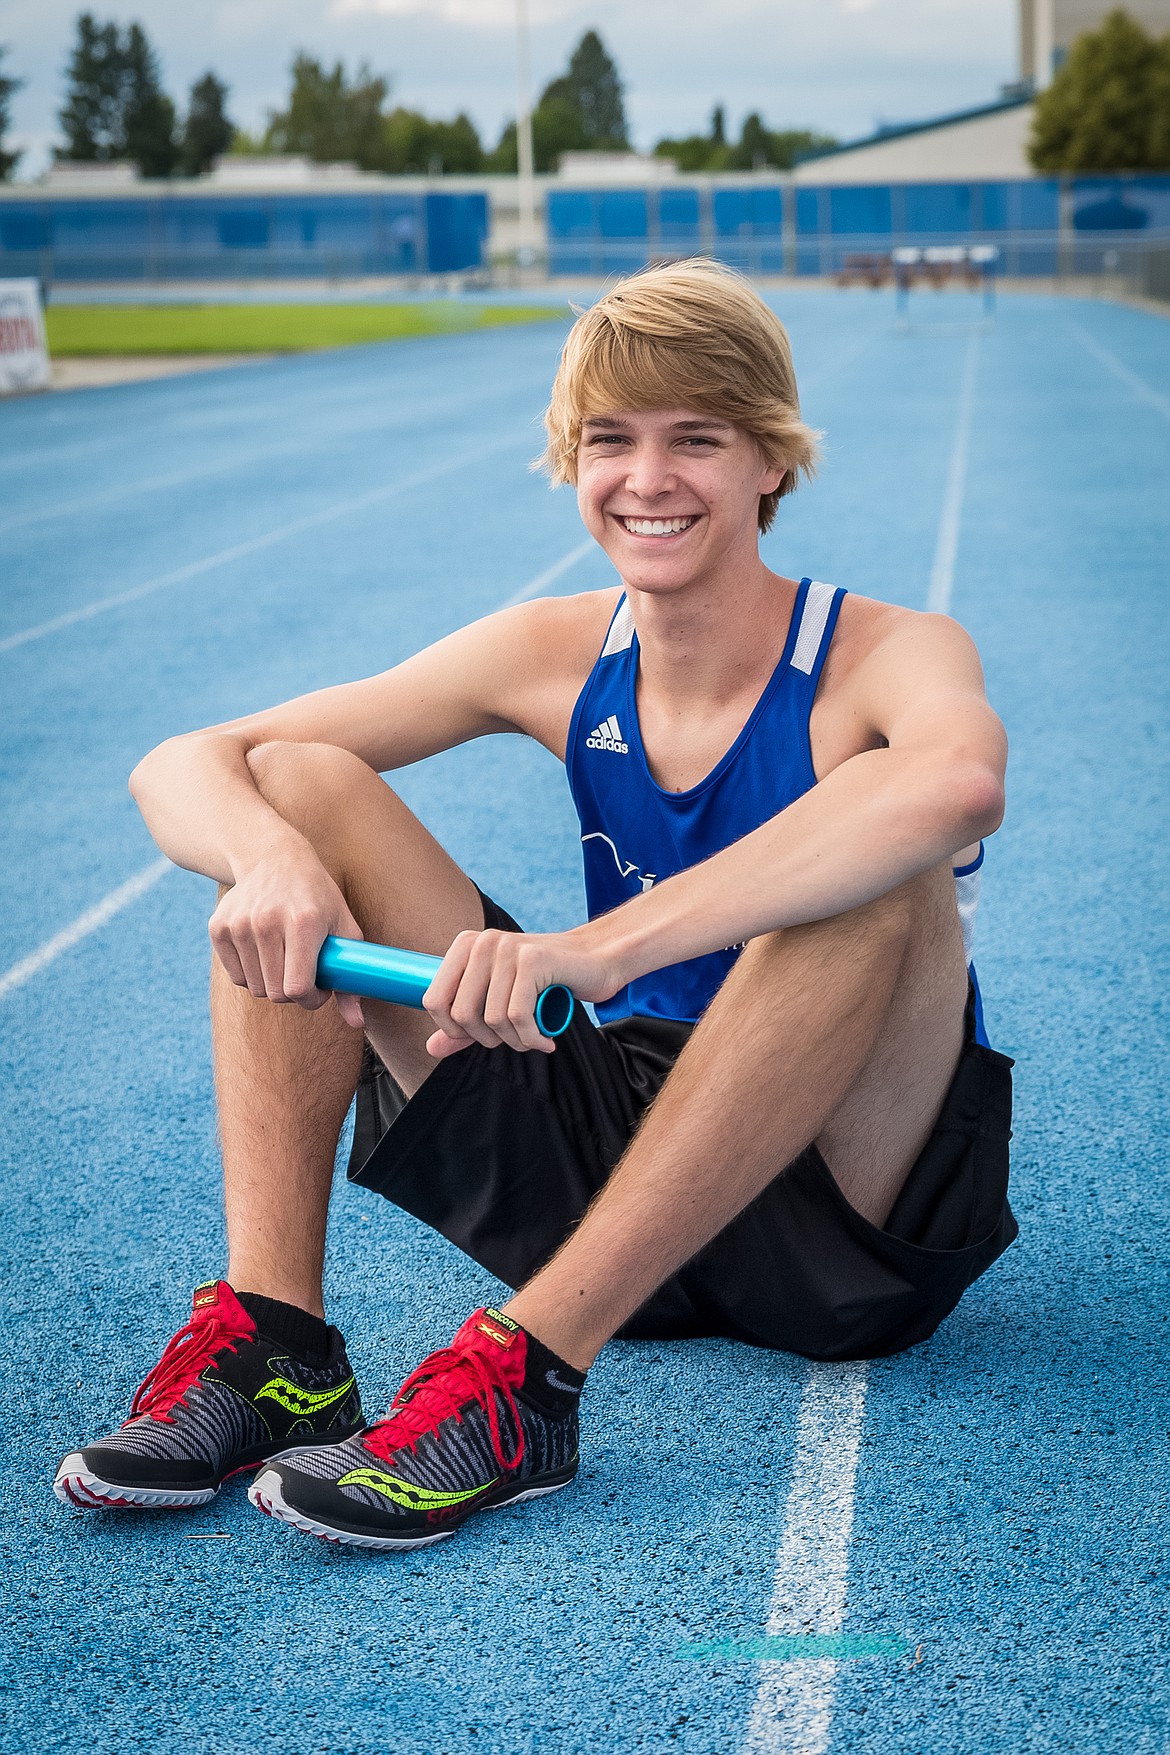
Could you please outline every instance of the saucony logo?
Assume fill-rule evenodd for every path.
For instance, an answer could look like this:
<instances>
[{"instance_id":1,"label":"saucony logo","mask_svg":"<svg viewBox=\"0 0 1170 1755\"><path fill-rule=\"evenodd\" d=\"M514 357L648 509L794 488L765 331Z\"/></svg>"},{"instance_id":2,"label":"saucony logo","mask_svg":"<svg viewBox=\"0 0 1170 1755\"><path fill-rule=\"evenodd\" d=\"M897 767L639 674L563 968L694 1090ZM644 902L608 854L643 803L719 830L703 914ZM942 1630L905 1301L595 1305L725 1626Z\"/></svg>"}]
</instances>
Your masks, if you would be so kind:
<instances>
[{"instance_id":1,"label":"saucony logo","mask_svg":"<svg viewBox=\"0 0 1170 1755\"><path fill-rule=\"evenodd\" d=\"M429 1489L375 1469L363 1467L351 1471L339 1478L336 1484L340 1488L348 1485L369 1488L408 1510L431 1512L461 1505L485 1492L497 1483L498 1476L483 1484L466 1489L446 1492Z\"/></svg>"},{"instance_id":2,"label":"saucony logo","mask_svg":"<svg viewBox=\"0 0 1170 1755\"><path fill-rule=\"evenodd\" d=\"M512 1346L519 1332L519 1325L512 1320L493 1309L485 1309L476 1324L477 1331L485 1335L502 1348L507 1349Z\"/></svg>"},{"instance_id":3,"label":"saucony logo","mask_svg":"<svg viewBox=\"0 0 1170 1755\"><path fill-rule=\"evenodd\" d=\"M319 1392L307 1391L285 1377L278 1375L269 1380L253 1397L256 1403L265 1398L272 1399L288 1412L301 1417L314 1415L342 1399L353 1388L355 1380L352 1375L340 1386Z\"/></svg>"}]
</instances>

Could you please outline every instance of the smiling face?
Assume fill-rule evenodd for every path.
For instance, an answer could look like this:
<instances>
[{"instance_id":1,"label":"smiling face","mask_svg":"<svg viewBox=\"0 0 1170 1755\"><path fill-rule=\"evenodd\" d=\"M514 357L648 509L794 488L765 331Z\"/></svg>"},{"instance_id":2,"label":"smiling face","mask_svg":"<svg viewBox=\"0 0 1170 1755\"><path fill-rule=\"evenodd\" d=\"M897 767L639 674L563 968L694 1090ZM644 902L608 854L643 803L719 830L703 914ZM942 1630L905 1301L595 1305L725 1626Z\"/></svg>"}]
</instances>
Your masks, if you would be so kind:
<instances>
[{"instance_id":1,"label":"smiling face","mask_svg":"<svg viewBox=\"0 0 1170 1755\"><path fill-rule=\"evenodd\" d=\"M585 526L607 553L627 586L658 595L758 562L758 521L761 496L777 490L785 471L765 463L754 440L737 427L689 408L599 414L583 419L577 455L577 498Z\"/></svg>"}]
</instances>

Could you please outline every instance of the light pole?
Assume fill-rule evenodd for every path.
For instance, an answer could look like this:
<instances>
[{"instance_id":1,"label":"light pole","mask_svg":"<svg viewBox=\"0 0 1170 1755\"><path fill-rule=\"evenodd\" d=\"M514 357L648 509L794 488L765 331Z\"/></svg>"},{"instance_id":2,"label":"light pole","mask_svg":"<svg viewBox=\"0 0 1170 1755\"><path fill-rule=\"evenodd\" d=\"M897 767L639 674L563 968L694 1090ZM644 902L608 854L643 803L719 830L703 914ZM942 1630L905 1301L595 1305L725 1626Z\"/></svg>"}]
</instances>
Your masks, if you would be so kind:
<instances>
[{"instance_id":1,"label":"light pole","mask_svg":"<svg viewBox=\"0 0 1170 1755\"><path fill-rule=\"evenodd\" d=\"M1055 40L1055 0L1034 0L1034 42L1035 86L1037 91L1042 91L1051 84L1054 70Z\"/></svg>"},{"instance_id":2,"label":"light pole","mask_svg":"<svg viewBox=\"0 0 1170 1755\"><path fill-rule=\"evenodd\" d=\"M521 267L532 266L537 256L536 198L531 103L530 61L527 0L516 0L517 54L517 92L518 106L517 121L519 241L517 260Z\"/></svg>"}]
</instances>

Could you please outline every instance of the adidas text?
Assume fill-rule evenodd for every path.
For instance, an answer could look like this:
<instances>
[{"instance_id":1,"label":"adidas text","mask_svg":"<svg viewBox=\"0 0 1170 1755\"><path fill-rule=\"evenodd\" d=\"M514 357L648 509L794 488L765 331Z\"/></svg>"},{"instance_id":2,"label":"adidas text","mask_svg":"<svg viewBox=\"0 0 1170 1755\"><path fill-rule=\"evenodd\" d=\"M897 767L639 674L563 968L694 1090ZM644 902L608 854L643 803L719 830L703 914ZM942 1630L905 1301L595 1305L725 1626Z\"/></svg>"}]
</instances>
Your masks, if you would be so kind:
<instances>
[{"instance_id":1,"label":"adidas text","mask_svg":"<svg viewBox=\"0 0 1170 1755\"><path fill-rule=\"evenodd\" d=\"M608 719L602 722L586 740L586 748L593 750L605 750L623 755L628 753L628 744L623 740L616 715L610 715Z\"/></svg>"}]
</instances>

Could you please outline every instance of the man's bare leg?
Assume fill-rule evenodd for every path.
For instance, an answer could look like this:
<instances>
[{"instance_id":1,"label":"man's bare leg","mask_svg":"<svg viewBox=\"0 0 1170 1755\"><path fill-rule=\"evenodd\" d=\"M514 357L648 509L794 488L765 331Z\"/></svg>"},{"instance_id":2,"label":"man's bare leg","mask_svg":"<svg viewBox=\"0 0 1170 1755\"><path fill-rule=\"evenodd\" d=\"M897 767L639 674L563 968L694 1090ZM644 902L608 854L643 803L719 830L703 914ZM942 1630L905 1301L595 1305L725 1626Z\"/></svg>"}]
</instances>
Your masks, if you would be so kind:
<instances>
[{"instance_id":1,"label":"man's bare leg","mask_svg":"<svg viewBox=\"0 0 1170 1755\"><path fill-rule=\"evenodd\" d=\"M232 983L213 958L211 993L213 1049L224 1171L231 1286L275 1298L320 1315L327 1211L338 1137L356 1085L363 1041L330 1004L315 1011L258 1000ZM253 751L248 764L265 799L312 844L368 938L441 955L459 931L482 926L482 910L475 887L390 789L360 759L326 745L268 744ZM424 1014L364 1000L368 1036L406 1092L413 1093L434 1066L424 1047L433 1026Z\"/></svg>"},{"instance_id":2,"label":"man's bare leg","mask_svg":"<svg viewBox=\"0 0 1170 1755\"><path fill-rule=\"evenodd\" d=\"M749 945L703 1017L614 1174L562 1250L506 1306L507 1312L573 1365L586 1370L607 1340L661 1284L722 1229L812 1140L851 1204L874 1223L882 1224L935 1122L960 1054L967 978L951 873L942 867L847 915L766 936Z\"/></svg>"}]
</instances>

